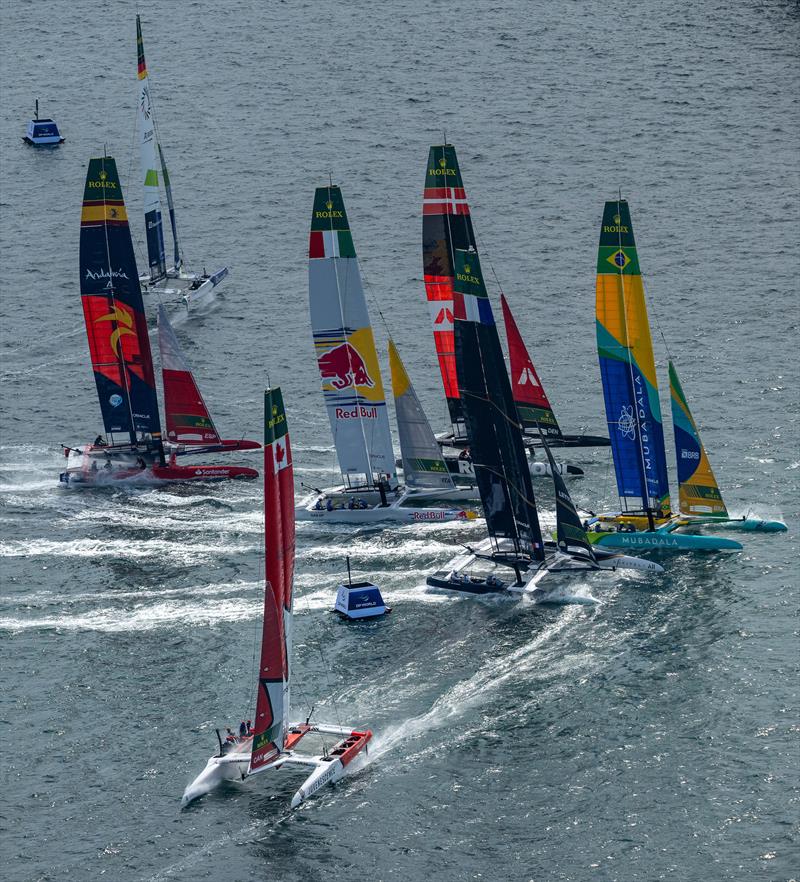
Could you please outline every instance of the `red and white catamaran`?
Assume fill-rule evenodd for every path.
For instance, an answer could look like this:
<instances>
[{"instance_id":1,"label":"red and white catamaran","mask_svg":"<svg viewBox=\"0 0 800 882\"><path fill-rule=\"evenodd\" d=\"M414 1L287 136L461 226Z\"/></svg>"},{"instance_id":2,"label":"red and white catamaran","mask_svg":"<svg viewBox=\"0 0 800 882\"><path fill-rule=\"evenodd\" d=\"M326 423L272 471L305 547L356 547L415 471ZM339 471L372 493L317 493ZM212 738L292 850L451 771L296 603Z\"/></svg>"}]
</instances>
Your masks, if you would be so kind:
<instances>
[{"instance_id":1,"label":"red and white catamaran","mask_svg":"<svg viewBox=\"0 0 800 882\"><path fill-rule=\"evenodd\" d=\"M279 387L265 391L264 471L266 583L255 723L251 734L225 742L218 736L221 750L209 759L204 770L185 790L182 800L183 807L225 781L242 781L257 774L295 765L311 766L313 770L292 798L292 809L324 785L340 779L353 759L366 748L372 736L372 731L318 723L289 724L291 665L292 605L295 546L294 482L291 450L282 396ZM315 755L299 752L296 747L308 735L332 735L338 738L333 747Z\"/></svg>"},{"instance_id":2,"label":"red and white catamaran","mask_svg":"<svg viewBox=\"0 0 800 882\"><path fill-rule=\"evenodd\" d=\"M81 219L80 248L80 276L81 296L91 358L106 435L80 448L65 447L69 467L59 477L68 486L93 486L119 483L157 483L257 477L258 471L241 466L209 465L179 466L176 457L191 453L227 452L261 448L257 441L220 439L162 306L158 314L167 435L166 442L162 436L152 356L141 291L124 201L114 158L106 156L89 161Z\"/></svg>"}]
</instances>

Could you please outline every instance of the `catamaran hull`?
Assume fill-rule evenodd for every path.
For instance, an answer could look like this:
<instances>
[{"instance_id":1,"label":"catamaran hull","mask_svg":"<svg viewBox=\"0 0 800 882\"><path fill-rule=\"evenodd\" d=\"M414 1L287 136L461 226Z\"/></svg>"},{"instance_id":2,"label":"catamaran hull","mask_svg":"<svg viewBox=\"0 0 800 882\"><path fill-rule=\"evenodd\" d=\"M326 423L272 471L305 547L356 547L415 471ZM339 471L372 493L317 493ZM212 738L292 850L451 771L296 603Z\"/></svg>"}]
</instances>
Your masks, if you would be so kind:
<instances>
[{"instance_id":1,"label":"catamaran hull","mask_svg":"<svg viewBox=\"0 0 800 882\"><path fill-rule=\"evenodd\" d=\"M120 484L155 484L214 481L257 478L259 474L256 470L244 467L232 466L203 465L194 467L178 466L154 466L143 469L134 468L112 469L106 470L101 468L96 470L80 468L68 469L60 475L60 482L69 487L95 487L112 486Z\"/></svg>"},{"instance_id":2,"label":"catamaran hull","mask_svg":"<svg viewBox=\"0 0 800 882\"><path fill-rule=\"evenodd\" d=\"M475 517L474 513L459 509L415 508L399 506L395 503L387 506L362 509L338 509L328 510L324 508L320 510L310 507L298 507L295 514L297 521L312 521L328 523L357 525L390 522L413 523L441 523L462 520L469 520L470 516Z\"/></svg>"},{"instance_id":3,"label":"catamaran hull","mask_svg":"<svg viewBox=\"0 0 800 882\"><path fill-rule=\"evenodd\" d=\"M444 460L453 479L457 485L466 482L474 483L476 479L473 465L471 461L462 459L456 456L445 456ZM553 477L549 464L529 459L528 465L531 476L536 478ZM558 473L563 476L581 476L585 473L579 467L559 462L557 464Z\"/></svg>"},{"instance_id":4,"label":"catamaran hull","mask_svg":"<svg viewBox=\"0 0 800 882\"><path fill-rule=\"evenodd\" d=\"M628 533L620 532L599 533L589 532L588 536L593 545L625 549L653 549L669 551L742 551L742 544L726 538L655 530L657 531L640 531Z\"/></svg>"},{"instance_id":5,"label":"catamaran hull","mask_svg":"<svg viewBox=\"0 0 800 882\"><path fill-rule=\"evenodd\" d=\"M250 770L250 757L251 739L237 746L235 752L210 757L204 770L185 790L181 800L182 807L205 795L225 781L243 781L247 778L288 765L301 765L312 766L313 770L293 796L290 807L294 809L325 785L337 782L347 773L347 768L357 755L366 750L372 735L371 730L359 731L331 725L304 725L291 728L286 743L296 746L306 734L314 732L344 736L327 754L319 756L297 753L292 749L283 750L274 761L255 770Z\"/></svg>"}]
</instances>

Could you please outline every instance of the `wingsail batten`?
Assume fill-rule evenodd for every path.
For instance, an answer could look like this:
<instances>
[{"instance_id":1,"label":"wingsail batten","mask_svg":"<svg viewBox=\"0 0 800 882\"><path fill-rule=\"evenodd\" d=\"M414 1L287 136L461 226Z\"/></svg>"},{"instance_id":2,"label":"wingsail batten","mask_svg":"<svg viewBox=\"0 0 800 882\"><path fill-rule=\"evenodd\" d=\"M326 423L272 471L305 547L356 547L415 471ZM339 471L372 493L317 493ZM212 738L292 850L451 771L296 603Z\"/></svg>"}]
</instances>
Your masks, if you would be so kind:
<instances>
[{"instance_id":1,"label":"wingsail batten","mask_svg":"<svg viewBox=\"0 0 800 882\"><path fill-rule=\"evenodd\" d=\"M258 689L250 771L254 771L272 761L284 747L288 725L289 699L289 663L291 652L292 594L295 548L294 503L294 483L291 450L285 412L280 387L265 391L264 461L266 577L262 639L258 678Z\"/></svg>"},{"instance_id":2,"label":"wingsail batten","mask_svg":"<svg viewBox=\"0 0 800 882\"><path fill-rule=\"evenodd\" d=\"M498 335L476 251L455 250L454 297L455 343L459 390L475 473L490 537L511 540L516 553L544 561L544 549L522 437Z\"/></svg>"},{"instance_id":3,"label":"wingsail batten","mask_svg":"<svg viewBox=\"0 0 800 882\"><path fill-rule=\"evenodd\" d=\"M669 361L670 393L679 486L679 508L682 513L728 519L729 515L717 482L681 385L674 364Z\"/></svg>"},{"instance_id":4,"label":"wingsail batten","mask_svg":"<svg viewBox=\"0 0 800 882\"><path fill-rule=\"evenodd\" d=\"M179 272L183 263L181 255L176 222L174 203L171 184L162 148L160 143L158 143L158 151L167 201L173 239L174 255L174 271Z\"/></svg>"},{"instance_id":5,"label":"wingsail batten","mask_svg":"<svg viewBox=\"0 0 800 882\"><path fill-rule=\"evenodd\" d=\"M456 436L463 436L463 409L459 398L454 335L454 316L453 311L454 249L476 249L476 244L468 205L455 149L451 144L430 147L423 200L423 224L422 245L425 288L430 311L434 339L450 417Z\"/></svg>"},{"instance_id":6,"label":"wingsail batten","mask_svg":"<svg viewBox=\"0 0 800 882\"><path fill-rule=\"evenodd\" d=\"M80 249L80 290L91 357L106 434L127 433L135 444L138 432L159 439L161 432L151 351L139 280L121 187L114 159L108 156L89 160L81 218Z\"/></svg>"},{"instance_id":7,"label":"wingsail batten","mask_svg":"<svg viewBox=\"0 0 800 882\"><path fill-rule=\"evenodd\" d=\"M551 439L559 439L563 437L554 413L526 347L505 296L501 294L501 304L509 351L509 368L511 379L513 396L519 418L523 428L537 429L541 433Z\"/></svg>"},{"instance_id":8,"label":"wingsail batten","mask_svg":"<svg viewBox=\"0 0 800 882\"><path fill-rule=\"evenodd\" d=\"M348 482L364 482L371 485L383 474L394 484L396 473L385 396L377 354L351 233L340 189L332 186L316 189L309 244L309 296L312 330L324 397L342 474Z\"/></svg>"},{"instance_id":9,"label":"wingsail batten","mask_svg":"<svg viewBox=\"0 0 800 882\"><path fill-rule=\"evenodd\" d=\"M165 277L167 271L159 189L158 167L156 151L157 142L147 69L144 53L140 17L136 16L137 35L138 89L138 121L142 178L143 182L145 223L149 273L151 282L157 281Z\"/></svg>"},{"instance_id":10,"label":"wingsail batten","mask_svg":"<svg viewBox=\"0 0 800 882\"><path fill-rule=\"evenodd\" d=\"M620 498L636 507L658 512L669 512L670 502L663 428L651 338L638 259L628 205L623 199L605 203L598 253L596 295L597 341L606 412Z\"/></svg>"},{"instance_id":11,"label":"wingsail batten","mask_svg":"<svg viewBox=\"0 0 800 882\"><path fill-rule=\"evenodd\" d=\"M175 333L168 319L165 307L161 303L158 310L158 332L164 395L164 411L167 440L182 444L219 444L221 440L189 366L181 350Z\"/></svg>"},{"instance_id":12,"label":"wingsail batten","mask_svg":"<svg viewBox=\"0 0 800 882\"><path fill-rule=\"evenodd\" d=\"M390 338L388 346L393 390L405 483L411 489L455 490L455 486L438 444L394 343Z\"/></svg>"}]
</instances>

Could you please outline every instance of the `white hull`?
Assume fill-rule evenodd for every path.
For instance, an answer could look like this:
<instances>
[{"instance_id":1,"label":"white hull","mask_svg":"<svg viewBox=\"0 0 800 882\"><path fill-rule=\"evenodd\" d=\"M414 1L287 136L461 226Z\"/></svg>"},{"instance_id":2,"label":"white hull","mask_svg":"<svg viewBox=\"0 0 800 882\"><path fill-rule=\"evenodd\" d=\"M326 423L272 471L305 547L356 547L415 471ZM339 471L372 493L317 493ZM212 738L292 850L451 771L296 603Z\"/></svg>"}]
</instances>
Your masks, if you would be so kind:
<instances>
[{"instance_id":1,"label":"white hull","mask_svg":"<svg viewBox=\"0 0 800 882\"><path fill-rule=\"evenodd\" d=\"M386 522L417 523L439 523L463 520L471 520L477 517L475 512L458 508L418 507L404 504L427 499L440 499L438 495L404 489L387 492L387 504L382 504L379 492L370 488L361 491L342 487L327 489L303 501L295 513L297 521L312 521L358 525Z\"/></svg>"},{"instance_id":2,"label":"white hull","mask_svg":"<svg viewBox=\"0 0 800 882\"><path fill-rule=\"evenodd\" d=\"M250 765L252 738L236 745L227 753L210 757L204 769L184 791L181 801L182 807L207 794L225 781L241 782L256 775L282 768L286 765L302 765L314 768L292 798L291 809L295 808L325 785L335 783L345 775L349 764L367 745L371 737L370 732L358 732L339 726L320 724L310 726L306 724L289 730L302 733L294 738L294 743L299 742L306 733L320 733L341 736L342 740L327 755L312 755L286 750L278 754L275 760L252 771Z\"/></svg>"},{"instance_id":3,"label":"white hull","mask_svg":"<svg viewBox=\"0 0 800 882\"><path fill-rule=\"evenodd\" d=\"M147 295L157 294L161 299L165 299L172 308L188 312L201 310L213 303L217 296L217 287L229 272L226 266L208 277L201 277L196 274L183 272L176 274L174 270L168 271L167 279L190 282L189 286L169 286L165 280L153 286L149 286L149 276L145 275L140 276L140 281L143 285L142 294Z\"/></svg>"}]
</instances>

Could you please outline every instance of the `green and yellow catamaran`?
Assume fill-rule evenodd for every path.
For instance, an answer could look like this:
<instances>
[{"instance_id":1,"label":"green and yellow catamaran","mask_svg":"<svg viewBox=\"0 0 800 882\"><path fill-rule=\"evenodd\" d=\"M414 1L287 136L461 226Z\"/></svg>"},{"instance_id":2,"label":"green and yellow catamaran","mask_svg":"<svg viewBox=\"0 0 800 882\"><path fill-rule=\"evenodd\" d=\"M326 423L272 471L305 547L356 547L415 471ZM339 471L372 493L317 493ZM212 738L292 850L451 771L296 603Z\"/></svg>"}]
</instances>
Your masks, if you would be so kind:
<instances>
[{"instance_id":1,"label":"green and yellow catamaran","mask_svg":"<svg viewBox=\"0 0 800 882\"><path fill-rule=\"evenodd\" d=\"M679 487L679 511L672 510L657 378L643 284L628 203L620 198L605 203L598 251L596 297L596 325L598 352L611 446L622 511L598 515L592 523L590 538L596 544L628 548L661 548L679 550L742 550L739 543L727 538L684 532L682 528L713 524L767 531L787 529L781 522L730 518L672 361L669 365L671 401Z\"/></svg>"}]
</instances>

